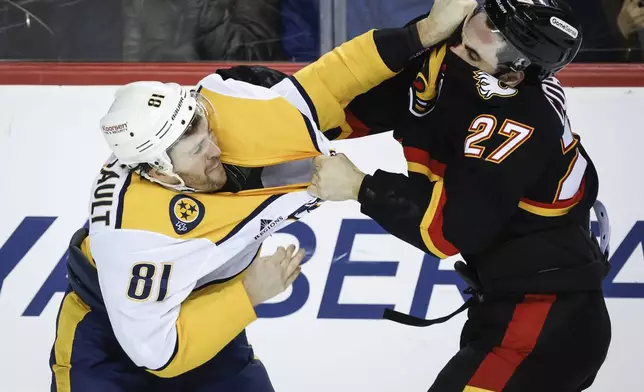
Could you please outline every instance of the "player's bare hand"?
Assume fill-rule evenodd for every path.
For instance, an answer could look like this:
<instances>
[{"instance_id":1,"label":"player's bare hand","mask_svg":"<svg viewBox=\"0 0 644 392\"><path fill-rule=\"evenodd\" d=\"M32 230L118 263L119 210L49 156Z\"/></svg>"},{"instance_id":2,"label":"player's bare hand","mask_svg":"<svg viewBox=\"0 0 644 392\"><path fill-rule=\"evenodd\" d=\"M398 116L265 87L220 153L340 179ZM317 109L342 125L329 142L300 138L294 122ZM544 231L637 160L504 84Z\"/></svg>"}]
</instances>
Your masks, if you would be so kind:
<instances>
[{"instance_id":1,"label":"player's bare hand","mask_svg":"<svg viewBox=\"0 0 644 392\"><path fill-rule=\"evenodd\" d=\"M620 31L625 38L627 38L636 31L644 28L644 7L640 7L640 0L625 0L618 16L617 23Z\"/></svg>"},{"instance_id":2,"label":"player's bare hand","mask_svg":"<svg viewBox=\"0 0 644 392\"><path fill-rule=\"evenodd\" d=\"M297 253L293 244L286 248L280 246L272 256L257 257L249 267L242 281L246 291L253 306L256 306L276 296L284 291L292 284L299 274L301 269L300 264L305 255L305 251L301 248Z\"/></svg>"},{"instance_id":3,"label":"player's bare hand","mask_svg":"<svg viewBox=\"0 0 644 392\"><path fill-rule=\"evenodd\" d=\"M435 1L428 17L418 22L417 27L422 44L427 49L448 38L471 12L476 8L477 4L476 0L435 0Z\"/></svg>"},{"instance_id":4,"label":"player's bare hand","mask_svg":"<svg viewBox=\"0 0 644 392\"><path fill-rule=\"evenodd\" d=\"M357 200L360 188L365 175L343 154L339 154L334 156L319 156L314 159L315 170L312 177L312 182L308 190L310 194L326 201L332 201Z\"/></svg>"}]
</instances>

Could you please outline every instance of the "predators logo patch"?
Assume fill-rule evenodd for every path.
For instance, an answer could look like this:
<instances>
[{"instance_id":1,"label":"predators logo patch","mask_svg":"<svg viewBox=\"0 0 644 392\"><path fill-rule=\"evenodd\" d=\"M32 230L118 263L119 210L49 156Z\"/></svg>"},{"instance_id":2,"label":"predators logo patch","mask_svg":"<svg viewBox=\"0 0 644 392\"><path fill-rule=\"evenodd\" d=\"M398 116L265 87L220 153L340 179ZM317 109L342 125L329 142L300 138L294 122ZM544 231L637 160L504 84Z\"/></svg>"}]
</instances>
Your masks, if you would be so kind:
<instances>
[{"instance_id":1,"label":"predators logo patch","mask_svg":"<svg viewBox=\"0 0 644 392\"><path fill-rule=\"evenodd\" d=\"M432 111L440 92L441 82L440 74L442 65L446 52L446 44L440 48L433 49L426 60L421 70L418 74L410 89L410 105L409 109L412 114L418 117L423 117Z\"/></svg>"},{"instance_id":2,"label":"predators logo patch","mask_svg":"<svg viewBox=\"0 0 644 392\"><path fill-rule=\"evenodd\" d=\"M199 225L205 214L205 209L202 203L191 197L184 195L177 195L171 199L169 211L170 217L174 230L177 234L182 235L187 234Z\"/></svg>"},{"instance_id":3,"label":"predators logo patch","mask_svg":"<svg viewBox=\"0 0 644 392\"><path fill-rule=\"evenodd\" d=\"M493 97L496 96L504 98L508 98L517 95L518 90L508 86L493 76L483 71L474 71L474 79L477 81L476 86L479 94L483 99L488 100Z\"/></svg>"}]
</instances>

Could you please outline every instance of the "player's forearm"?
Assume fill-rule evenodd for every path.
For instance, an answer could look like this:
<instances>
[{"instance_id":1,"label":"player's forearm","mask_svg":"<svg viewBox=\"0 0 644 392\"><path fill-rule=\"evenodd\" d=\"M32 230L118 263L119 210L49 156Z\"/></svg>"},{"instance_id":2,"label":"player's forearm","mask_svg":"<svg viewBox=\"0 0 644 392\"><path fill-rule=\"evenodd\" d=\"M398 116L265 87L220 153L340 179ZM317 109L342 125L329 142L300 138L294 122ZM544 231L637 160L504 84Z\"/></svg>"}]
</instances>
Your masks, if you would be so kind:
<instances>
[{"instance_id":1,"label":"player's forearm","mask_svg":"<svg viewBox=\"0 0 644 392\"><path fill-rule=\"evenodd\" d=\"M412 58L423 50L416 28L412 26L407 28L370 31L346 43L321 57L319 60L296 73L295 78L302 86L311 99L320 119L320 128L324 131L341 125L345 120L344 107L357 96L366 92L393 76L405 66Z\"/></svg>"},{"instance_id":2,"label":"player's forearm","mask_svg":"<svg viewBox=\"0 0 644 392\"><path fill-rule=\"evenodd\" d=\"M400 72L410 61L430 46L424 46L419 35L419 29L414 25L403 28L385 29L378 30L374 32L373 39L379 55L382 60L389 69L394 72Z\"/></svg>"},{"instance_id":3,"label":"player's forearm","mask_svg":"<svg viewBox=\"0 0 644 392\"><path fill-rule=\"evenodd\" d=\"M415 173L410 173L410 178L400 174L387 173L379 170L372 176L366 176L362 184L358 198L361 205L361 211L372 218L390 233L426 252L431 253L442 259L459 252L442 237L442 208L444 204L444 195L442 182L432 183L427 178Z\"/></svg>"},{"instance_id":4,"label":"player's forearm","mask_svg":"<svg viewBox=\"0 0 644 392\"><path fill-rule=\"evenodd\" d=\"M404 241L426 252L431 253L441 258L445 257L444 251L437 250L429 239L430 233L426 218L429 212L436 212L436 203L432 204L435 185L426 178L414 173L410 173L411 177L407 177L401 174L389 173L379 170L372 176L366 176L362 183L358 197L361 206L360 211L370 217L390 233ZM435 224L432 229L436 230Z\"/></svg>"},{"instance_id":5,"label":"player's forearm","mask_svg":"<svg viewBox=\"0 0 644 392\"><path fill-rule=\"evenodd\" d=\"M388 232L405 241L421 249L425 250L418 228L421 222L426 205L401 194L401 186L405 185L403 175L384 172L379 170L373 176L367 175L363 180L358 197L361 207L361 212L373 219Z\"/></svg>"},{"instance_id":6,"label":"player's forearm","mask_svg":"<svg viewBox=\"0 0 644 392\"><path fill-rule=\"evenodd\" d=\"M165 367L150 372L160 377L175 377L199 366L211 359L250 324L257 318L241 280L236 280L220 285L213 285L195 292L184 301L176 324L177 342L175 353Z\"/></svg>"}]
</instances>

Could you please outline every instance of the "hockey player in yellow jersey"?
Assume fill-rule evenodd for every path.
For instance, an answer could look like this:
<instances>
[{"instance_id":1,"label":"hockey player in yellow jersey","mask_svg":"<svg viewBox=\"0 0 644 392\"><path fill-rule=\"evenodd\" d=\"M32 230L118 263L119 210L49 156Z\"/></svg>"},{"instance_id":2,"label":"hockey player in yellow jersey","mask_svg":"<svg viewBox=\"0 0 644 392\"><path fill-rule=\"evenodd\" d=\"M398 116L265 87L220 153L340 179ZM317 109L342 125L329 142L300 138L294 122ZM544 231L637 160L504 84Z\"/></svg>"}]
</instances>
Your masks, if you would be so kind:
<instances>
[{"instance_id":1,"label":"hockey player in yellow jersey","mask_svg":"<svg viewBox=\"0 0 644 392\"><path fill-rule=\"evenodd\" d=\"M289 222L298 219L319 206L319 200L307 192L313 170L312 158L331 154L331 145L323 132L345 126L344 106L352 99L395 75L415 56L448 36L461 22L473 3L463 0L453 0L450 6L407 28L371 31L341 46L299 72L267 87L222 77L223 72L206 76L191 92L173 83L135 82L119 89L109 110L100 122L101 130L113 154L100 171L91 191L89 228L77 232L71 240L68 265L70 287L62 302L51 359L52 391L65 392L185 391L190 392L274 391L267 373L247 342L244 330L256 317L254 307L284 291L297 277L303 254L292 246L265 257L258 256L263 239Z\"/></svg>"}]
</instances>

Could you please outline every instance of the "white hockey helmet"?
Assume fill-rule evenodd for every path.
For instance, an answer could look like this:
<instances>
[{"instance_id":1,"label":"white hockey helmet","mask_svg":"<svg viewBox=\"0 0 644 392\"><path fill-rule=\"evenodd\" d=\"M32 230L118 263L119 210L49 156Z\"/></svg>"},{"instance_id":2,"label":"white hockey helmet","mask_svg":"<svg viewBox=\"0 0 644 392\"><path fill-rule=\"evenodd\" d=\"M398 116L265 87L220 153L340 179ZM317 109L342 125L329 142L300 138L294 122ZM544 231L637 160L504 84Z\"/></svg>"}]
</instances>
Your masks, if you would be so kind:
<instances>
[{"instance_id":1,"label":"white hockey helmet","mask_svg":"<svg viewBox=\"0 0 644 392\"><path fill-rule=\"evenodd\" d=\"M114 101L107 114L101 119L100 124L104 136L110 148L120 162L133 168L142 163L146 163L163 173L174 176L173 165L166 151L184 134L198 110L198 100L179 84L142 81L128 84L118 89L115 95Z\"/></svg>"}]
</instances>

